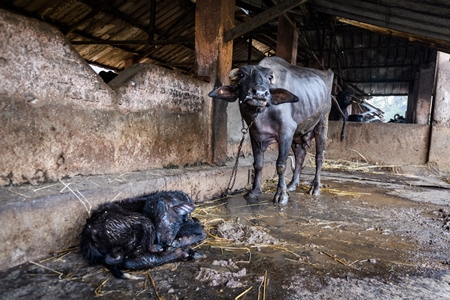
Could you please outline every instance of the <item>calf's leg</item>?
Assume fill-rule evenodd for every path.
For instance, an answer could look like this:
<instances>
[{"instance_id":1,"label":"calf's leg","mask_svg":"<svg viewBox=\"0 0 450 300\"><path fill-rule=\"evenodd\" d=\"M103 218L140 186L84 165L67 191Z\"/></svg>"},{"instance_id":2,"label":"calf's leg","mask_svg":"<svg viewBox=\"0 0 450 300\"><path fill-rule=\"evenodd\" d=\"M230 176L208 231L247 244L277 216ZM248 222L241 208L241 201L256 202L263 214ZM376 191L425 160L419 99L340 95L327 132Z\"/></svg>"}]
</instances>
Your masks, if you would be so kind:
<instances>
[{"instance_id":1,"label":"calf's leg","mask_svg":"<svg viewBox=\"0 0 450 300\"><path fill-rule=\"evenodd\" d=\"M133 257L129 258L125 258L123 264L124 268L131 269L138 269L149 268L171 262L177 261L189 257L189 253L190 249L186 249L176 248L176 249L159 252L150 252L142 253Z\"/></svg>"},{"instance_id":2,"label":"calf's leg","mask_svg":"<svg viewBox=\"0 0 450 300\"><path fill-rule=\"evenodd\" d=\"M185 247L199 242L206 238L206 234L200 222L194 221L190 221L183 223L175 239L172 243L171 246L176 248Z\"/></svg>"}]
</instances>

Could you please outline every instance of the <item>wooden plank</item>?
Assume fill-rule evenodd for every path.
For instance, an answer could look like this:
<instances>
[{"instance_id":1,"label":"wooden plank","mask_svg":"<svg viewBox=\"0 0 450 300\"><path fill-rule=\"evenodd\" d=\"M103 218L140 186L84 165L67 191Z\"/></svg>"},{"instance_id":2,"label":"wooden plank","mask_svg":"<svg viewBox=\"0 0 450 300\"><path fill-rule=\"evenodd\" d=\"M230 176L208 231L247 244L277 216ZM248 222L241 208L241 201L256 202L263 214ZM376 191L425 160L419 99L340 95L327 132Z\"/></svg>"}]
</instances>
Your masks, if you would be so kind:
<instances>
[{"instance_id":1,"label":"wooden plank","mask_svg":"<svg viewBox=\"0 0 450 300\"><path fill-rule=\"evenodd\" d=\"M106 44L107 45L168 45L186 43L194 43L194 39L192 38L177 38L179 39L165 40L155 40L151 41L145 40L101 40L79 41L72 41L70 42L74 45L92 45L97 44L102 45Z\"/></svg>"},{"instance_id":2,"label":"wooden plank","mask_svg":"<svg viewBox=\"0 0 450 300\"><path fill-rule=\"evenodd\" d=\"M261 13L247 21L229 30L224 33L224 41L228 42L247 33L256 28L266 23L282 14L291 9L297 6L306 2L308 0L286 0L270 8Z\"/></svg>"},{"instance_id":3,"label":"wooden plank","mask_svg":"<svg viewBox=\"0 0 450 300\"><path fill-rule=\"evenodd\" d=\"M436 39L423 35L412 33L405 33L405 31L396 30L387 28L380 26L375 25L368 23L371 21L367 20L364 23L344 18L339 17L336 19L340 22L354 26L366 29L370 31L375 32L380 34L389 35L402 38L407 39L411 42L417 42L425 44L435 49L446 52L450 52L450 42L444 40L440 40Z\"/></svg>"},{"instance_id":4,"label":"wooden plank","mask_svg":"<svg viewBox=\"0 0 450 300\"><path fill-rule=\"evenodd\" d=\"M278 30L277 34L276 55L284 59L292 65L296 65L297 59L298 35L298 33L293 26L287 19L283 14L278 17Z\"/></svg>"}]
</instances>

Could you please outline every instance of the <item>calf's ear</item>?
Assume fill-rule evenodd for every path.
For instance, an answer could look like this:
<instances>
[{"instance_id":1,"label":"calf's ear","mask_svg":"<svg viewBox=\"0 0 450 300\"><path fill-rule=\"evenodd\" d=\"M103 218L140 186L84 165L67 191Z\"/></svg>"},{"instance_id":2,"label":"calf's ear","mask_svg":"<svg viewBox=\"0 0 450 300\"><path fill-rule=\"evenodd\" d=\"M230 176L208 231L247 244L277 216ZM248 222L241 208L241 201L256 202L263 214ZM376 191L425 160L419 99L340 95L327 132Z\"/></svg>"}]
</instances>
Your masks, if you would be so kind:
<instances>
[{"instance_id":1,"label":"calf's ear","mask_svg":"<svg viewBox=\"0 0 450 300\"><path fill-rule=\"evenodd\" d=\"M191 213L194 209L195 208L193 204L191 203L184 203L173 207L174 211L179 215L185 215Z\"/></svg>"},{"instance_id":2,"label":"calf's ear","mask_svg":"<svg viewBox=\"0 0 450 300\"><path fill-rule=\"evenodd\" d=\"M207 95L210 97L220 99L229 102L233 102L237 100L237 88L233 86L222 86L212 91Z\"/></svg>"},{"instance_id":3,"label":"calf's ear","mask_svg":"<svg viewBox=\"0 0 450 300\"><path fill-rule=\"evenodd\" d=\"M275 105L292 102L298 102L299 98L285 89L270 89L271 97L271 103Z\"/></svg>"}]
</instances>

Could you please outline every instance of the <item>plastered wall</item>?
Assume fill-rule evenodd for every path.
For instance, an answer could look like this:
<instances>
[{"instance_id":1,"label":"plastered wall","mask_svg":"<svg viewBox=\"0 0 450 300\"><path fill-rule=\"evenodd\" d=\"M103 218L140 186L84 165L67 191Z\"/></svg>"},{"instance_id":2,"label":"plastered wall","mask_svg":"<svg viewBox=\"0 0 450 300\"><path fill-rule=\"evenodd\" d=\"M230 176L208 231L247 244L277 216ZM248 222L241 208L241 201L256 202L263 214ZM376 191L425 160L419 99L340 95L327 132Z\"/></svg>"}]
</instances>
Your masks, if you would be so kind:
<instances>
[{"instance_id":1,"label":"plastered wall","mask_svg":"<svg viewBox=\"0 0 450 300\"><path fill-rule=\"evenodd\" d=\"M119 84L113 90L93 71L59 31L44 23L0 10L0 150L0 185L46 182L79 175L119 173L171 166L184 166L208 162L210 150L210 100L207 96L208 84L153 65L134 66L134 72L125 72L118 77Z\"/></svg>"},{"instance_id":2,"label":"plastered wall","mask_svg":"<svg viewBox=\"0 0 450 300\"><path fill-rule=\"evenodd\" d=\"M367 123L347 122L346 132L344 140L340 141L340 134L342 126L342 121L329 121L329 129L328 134L326 158L337 160L341 159L344 160L367 162L371 164L375 164L388 166L393 165L403 166L410 165L419 165L427 163L430 128L428 125L388 123Z\"/></svg>"}]
</instances>

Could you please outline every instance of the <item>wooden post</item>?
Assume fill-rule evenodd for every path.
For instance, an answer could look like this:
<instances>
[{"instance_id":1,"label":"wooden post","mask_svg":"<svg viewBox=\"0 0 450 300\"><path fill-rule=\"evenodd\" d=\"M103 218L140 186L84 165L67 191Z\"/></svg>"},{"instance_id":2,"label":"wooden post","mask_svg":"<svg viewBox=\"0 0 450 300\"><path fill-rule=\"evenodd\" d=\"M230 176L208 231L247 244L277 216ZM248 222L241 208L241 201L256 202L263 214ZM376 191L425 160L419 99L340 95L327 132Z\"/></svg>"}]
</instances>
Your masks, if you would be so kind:
<instances>
[{"instance_id":1,"label":"wooden post","mask_svg":"<svg viewBox=\"0 0 450 300\"><path fill-rule=\"evenodd\" d=\"M414 123L415 119L416 109L415 111L416 106L418 91L419 81L418 72L415 72L415 79L411 81L410 80L408 92L407 109L405 113L405 118L407 123Z\"/></svg>"},{"instance_id":2,"label":"wooden post","mask_svg":"<svg viewBox=\"0 0 450 300\"><path fill-rule=\"evenodd\" d=\"M296 65L297 59L298 34L297 30L291 24L284 15L280 15L278 18L277 44L276 47L276 55L284 59L291 64Z\"/></svg>"},{"instance_id":3,"label":"wooden post","mask_svg":"<svg viewBox=\"0 0 450 300\"><path fill-rule=\"evenodd\" d=\"M433 87L435 71L435 62L422 66L419 71L419 78L417 96L417 100L415 108L415 124L426 125L430 124L431 107Z\"/></svg>"},{"instance_id":4,"label":"wooden post","mask_svg":"<svg viewBox=\"0 0 450 300\"><path fill-rule=\"evenodd\" d=\"M450 172L450 159L449 155L450 141L450 54L439 52L437 53L435 94L433 106L431 125L431 139L429 153L429 163L435 163L438 169L443 172Z\"/></svg>"},{"instance_id":5,"label":"wooden post","mask_svg":"<svg viewBox=\"0 0 450 300\"><path fill-rule=\"evenodd\" d=\"M225 42L223 38L224 32L231 29L234 24L234 20L235 0L197 0L196 5L195 47L196 51L196 75L202 78L209 77L211 85L211 90L224 84L229 83L228 75L231 68L232 60L233 41ZM211 100L211 142L210 146L211 154L210 161L215 164L222 165L225 163L227 154L227 102L219 100Z\"/></svg>"}]
</instances>

